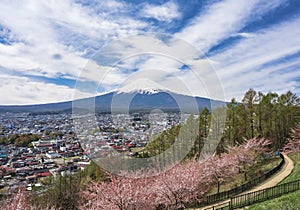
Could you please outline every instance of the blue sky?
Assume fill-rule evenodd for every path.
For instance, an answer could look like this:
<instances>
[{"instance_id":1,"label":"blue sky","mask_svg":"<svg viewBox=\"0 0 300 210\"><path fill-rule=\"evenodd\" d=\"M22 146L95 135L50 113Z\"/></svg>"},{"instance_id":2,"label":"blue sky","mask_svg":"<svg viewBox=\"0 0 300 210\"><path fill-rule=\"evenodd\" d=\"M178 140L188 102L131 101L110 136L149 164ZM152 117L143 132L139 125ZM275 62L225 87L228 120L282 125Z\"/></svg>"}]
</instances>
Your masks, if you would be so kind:
<instances>
[{"instance_id":1,"label":"blue sky","mask_svg":"<svg viewBox=\"0 0 300 210\"><path fill-rule=\"evenodd\" d=\"M77 88L77 96L85 97L95 93L100 94L124 87L124 90L137 85L148 87L159 82L158 88L164 86L173 91L195 95L223 99L214 93L221 90L213 87L219 81L225 99L230 100L233 96L239 100L249 88L264 92L275 91L281 94L289 90L300 96L300 0L201 0L179 1L97 0L55 0L49 1L23 0L1 0L0 5L0 65L1 91L0 104L33 104L73 100L76 80L84 87L94 88ZM153 54L137 54L149 50L158 50ZM203 64L204 59L212 65L207 69L207 64ZM197 78L194 73L202 66ZM139 78L143 81L147 78L148 82L136 82ZM181 88L176 81L181 81ZM149 37L147 33L156 34ZM116 66L112 66L115 62L119 62ZM214 76L214 80L206 79ZM98 72L93 72L93 67ZM186 44L190 44L190 49Z\"/></svg>"}]
</instances>

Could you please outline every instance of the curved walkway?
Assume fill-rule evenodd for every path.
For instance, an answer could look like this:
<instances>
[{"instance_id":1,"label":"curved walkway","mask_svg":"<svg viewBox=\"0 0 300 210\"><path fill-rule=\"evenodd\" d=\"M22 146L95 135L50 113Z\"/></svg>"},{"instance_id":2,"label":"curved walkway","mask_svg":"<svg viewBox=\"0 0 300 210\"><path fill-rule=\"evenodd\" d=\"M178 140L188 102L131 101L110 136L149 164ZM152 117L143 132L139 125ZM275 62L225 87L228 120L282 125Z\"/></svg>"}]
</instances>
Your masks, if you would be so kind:
<instances>
[{"instance_id":1,"label":"curved walkway","mask_svg":"<svg viewBox=\"0 0 300 210\"><path fill-rule=\"evenodd\" d=\"M250 190L246 191L240 194L243 194L255 191L260 190L271 187L275 186L282 181L288 176L290 175L293 170L294 166L294 163L286 154L282 153L284 157L285 161L285 163L280 171L278 172L273 176ZM220 205L224 203L227 203L231 200L229 199L222 201L213 205L207 206L200 208L196 209L199 210L203 210L208 208L212 208L213 206Z\"/></svg>"}]
</instances>

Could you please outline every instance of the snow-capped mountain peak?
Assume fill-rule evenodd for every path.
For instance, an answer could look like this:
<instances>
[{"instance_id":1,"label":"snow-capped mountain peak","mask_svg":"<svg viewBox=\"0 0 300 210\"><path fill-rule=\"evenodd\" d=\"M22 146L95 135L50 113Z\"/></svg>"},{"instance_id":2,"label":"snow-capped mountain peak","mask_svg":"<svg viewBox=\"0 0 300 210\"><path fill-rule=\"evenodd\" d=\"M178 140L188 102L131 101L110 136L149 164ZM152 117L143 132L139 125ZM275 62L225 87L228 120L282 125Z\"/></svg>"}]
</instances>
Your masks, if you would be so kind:
<instances>
[{"instance_id":1,"label":"snow-capped mountain peak","mask_svg":"<svg viewBox=\"0 0 300 210\"><path fill-rule=\"evenodd\" d=\"M119 93L128 93L137 92L141 94L154 94L159 92L168 91L168 89L162 85L148 79L139 79L137 80L132 82L124 85L119 88L116 92Z\"/></svg>"}]
</instances>

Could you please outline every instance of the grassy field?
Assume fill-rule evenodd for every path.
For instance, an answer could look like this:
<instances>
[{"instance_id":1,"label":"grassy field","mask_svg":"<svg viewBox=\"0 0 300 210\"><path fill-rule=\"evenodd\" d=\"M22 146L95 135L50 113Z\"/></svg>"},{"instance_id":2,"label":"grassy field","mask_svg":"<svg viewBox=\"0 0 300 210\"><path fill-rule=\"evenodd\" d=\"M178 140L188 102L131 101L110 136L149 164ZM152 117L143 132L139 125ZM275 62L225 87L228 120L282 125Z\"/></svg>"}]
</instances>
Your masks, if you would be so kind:
<instances>
[{"instance_id":1,"label":"grassy field","mask_svg":"<svg viewBox=\"0 0 300 210\"><path fill-rule=\"evenodd\" d=\"M271 200L260 203L247 207L247 209L256 210L300 210L300 190L297 191ZM300 179L300 153L297 155L290 156L293 160L295 164L295 167L291 175L284 180L279 184L281 184L293 181L298 180Z\"/></svg>"}]
</instances>

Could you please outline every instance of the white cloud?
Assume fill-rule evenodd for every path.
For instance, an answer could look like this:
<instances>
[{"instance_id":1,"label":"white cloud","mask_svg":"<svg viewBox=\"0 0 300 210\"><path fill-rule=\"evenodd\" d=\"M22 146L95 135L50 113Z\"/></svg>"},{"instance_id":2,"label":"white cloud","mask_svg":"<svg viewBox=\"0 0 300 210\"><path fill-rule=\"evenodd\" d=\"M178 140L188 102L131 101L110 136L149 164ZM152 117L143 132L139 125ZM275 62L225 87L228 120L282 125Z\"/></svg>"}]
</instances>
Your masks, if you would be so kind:
<instances>
[{"instance_id":1,"label":"white cloud","mask_svg":"<svg viewBox=\"0 0 300 210\"><path fill-rule=\"evenodd\" d=\"M84 7L69 0L63 1L56 0L52 1L36 1L32 0L24 1L4 1L0 2L0 24L9 29L13 35L17 37L20 42L14 43L10 46L0 45L0 53L1 65L6 68L12 68L21 71L25 71L32 70L43 71L43 74L52 77L58 74L68 74L77 77L81 68L86 64L87 60L83 58L83 54L95 47L98 48L106 42L116 37L125 36L129 34L135 34L138 29L145 27L145 24L128 16L112 16L106 13L102 15L97 15L93 9L88 7ZM61 59L53 59L53 55L61 55ZM108 4L108 8L114 5Z\"/></svg>"},{"instance_id":2,"label":"white cloud","mask_svg":"<svg viewBox=\"0 0 300 210\"><path fill-rule=\"evenodd\" d=\"M265 4L266 2L269 6L269 0L265 0L239 1L237 4L237 0L226 0L214 4L207 7L205 11L201 13L198 17L194 18L191 23L180 32L176 34L178 36L186 40L205 53L208 50L213 46L217 44L222 40L236 33L245 26L246 23L256 16L260 16L271 9L275 8L282 4L285 0L276 0L272 1L272 7L266 7Z\"/></svg>"},{"instance_id":3,"label":"white cloud","mask_svg":"<svg viewBox=\"0 0 300 210\"><path fill-rule=\"evenodd\" d=\"M177 19L181 17L181 15L178 8L178 5L173 2L170 1L166 3L161 5L156 5L146 4L142 10L141 9L140 15L143 17L150 18L154 18L160 21L169 22L170 22L175 19Z\"/></svg>"},{"instance_id":4,"label":"white cloud","mask_svg":"<svg viewBox=\"0 0 300 210\"><path fill-rule=\"evenodd\" d=\"M300 71L295 69L300 67L299 59L285 63L284 57L300 52L300 31L298 27L300 23L300 17L293 20L281 23L270 28L264 29L246 39L225 51L212 57L211 58L224 85L229 98L232 97L236 97L241 98L244 92L251 87L267 92L273 90L273 91L277 90L282 93L288 90L294 90L299 94L299 90L295 89L296 78L300 76ZM275 63L266 67L263 65L274 62ZM241 90L238 95L236 90Z\"/></svg>"},{"instance_id":5,"label":"white cloud","mask_svg":"<svg viewBox=\"0 0 300 210\"><path fill-rule=\"evenodd\" d=\"M7 105L35 104L40 104L45 103L65 101L69 101L74 99L74 89L61 85L56 85L54 84L35 81L25 77L12 76L6 75L0 75L1 82L0 85L1 93L0 104ZM87 97L92 95L90 94L81 92L81 96Z\"/></svg>"},{"instance_id":6,"label":"white cloud","mask_svg":"<svg viewBox=\"0 0 300 210\"><path fill-rule=\"evenodd\" d=\"M6 45L0 44L0 65L5 68L9 69L13 69L27 74L37 75L41 75L49 77L55 77L59 74L64 74L73 75L73 78L76 78L79 73L81 68L87 63L87 59L83 58L79 53L63 45L55 43L46 46L42 45L35 47L30 48L29 46L24 43L14 43L11 45ZM55 55L59 55L59 59L54 58Z\"/></svg>"},{"instance_id":7,"label":"white cloud","mask_svg":"<svg viewBox=\"0 0 300 210\"><path fill-rule=\"evenodd\" d=\"M256 0L252 1L241 1L238 3L234 0L225 0L209 6L195 18L179 33L175 35L187 41L204 53L224 40L233 36L241 36L244 38L233 46L228 46L228 50L222 52L209 58L214 66L219 77L223 84L226 95L226 99L229 100L233 97L241 99L246 90L252 87L262 91L278 90L283 92L293 88L299 95L300 90L295 90L295 76L299 74L293 70L287 73L277 72L276 68L280 68L274 64L271 68L265 71L262 66L267 63L280 60L286 56L291 55L300 51L299 33L298 26L300 22L298 19L271 27L272 28L265 28L258 32L246 33L241 31L249 22L260 19L261 16L287 3L287 0L279 0L269 1L265 0L261 1Z\"/></svg>"}]
</instances>

